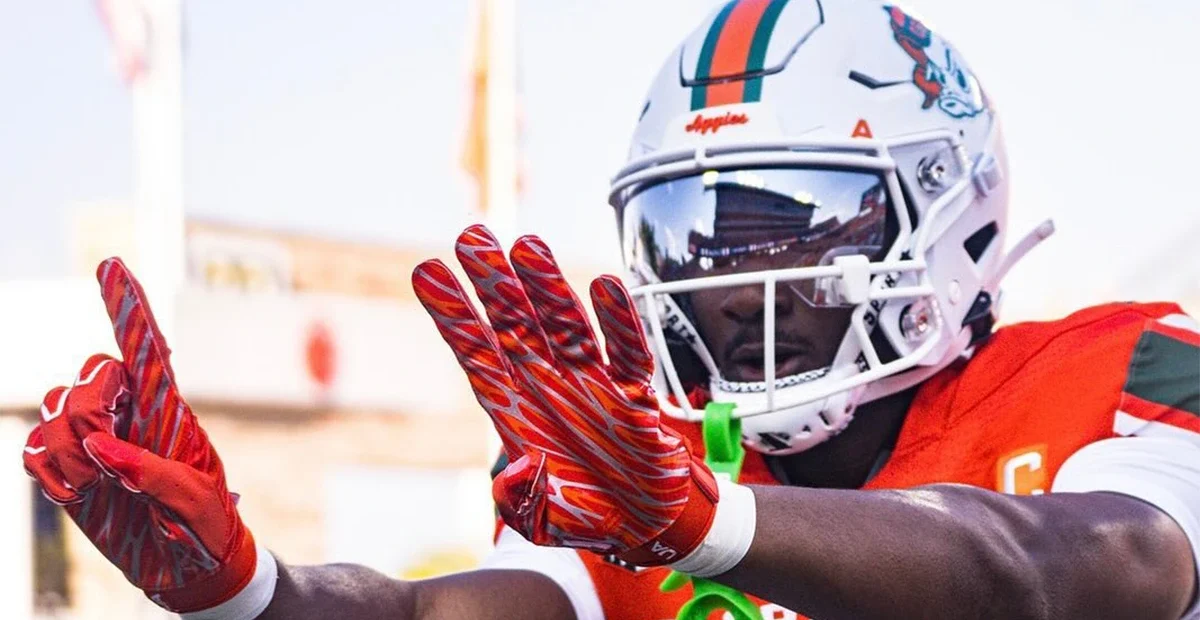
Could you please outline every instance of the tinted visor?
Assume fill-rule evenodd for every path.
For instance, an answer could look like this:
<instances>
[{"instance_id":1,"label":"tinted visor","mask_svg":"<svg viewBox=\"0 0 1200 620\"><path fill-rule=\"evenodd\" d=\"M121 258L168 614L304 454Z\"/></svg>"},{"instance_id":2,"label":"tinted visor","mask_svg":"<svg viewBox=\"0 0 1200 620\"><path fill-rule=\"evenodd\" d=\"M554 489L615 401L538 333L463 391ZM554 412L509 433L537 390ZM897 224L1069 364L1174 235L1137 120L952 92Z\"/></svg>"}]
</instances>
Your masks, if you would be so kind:
<instances>
[{"instance_id":1,"label":"tinted visor","mask_svg":"<svg viewBox=\"0 0 1200 620\"><path fill-rule=\"evenodd\" d=\"M863 254L874 260L883 255L889 199L883 177L873 172L823 169L754 169L707 171L703 174L666 181L647 188L628 199L623 214L624 246L634 262L664 282L716 275L827 265L840 255ZM834 287L826 280L797 280L788 286L813 306L840 306Z\"/></svg>"}]
</instances>

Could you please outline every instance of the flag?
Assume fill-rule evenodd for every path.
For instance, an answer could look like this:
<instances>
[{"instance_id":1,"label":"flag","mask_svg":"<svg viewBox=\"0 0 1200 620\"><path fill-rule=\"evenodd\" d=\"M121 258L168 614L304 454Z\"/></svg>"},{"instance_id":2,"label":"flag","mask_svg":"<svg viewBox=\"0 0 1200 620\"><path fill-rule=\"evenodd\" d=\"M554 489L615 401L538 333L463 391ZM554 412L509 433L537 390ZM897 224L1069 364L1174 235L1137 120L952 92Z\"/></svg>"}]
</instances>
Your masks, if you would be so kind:
<instances>
[{"instance_id":1,"label":"flag","mask_svg":"<svg viewBox=\"0 0 1200 620\"><path fill-rule=\"evenodd\" d=\"M97 0L97 7L101 19L113 42L115 62L119 73L126 84L131 84L145 75L149 67L149 47L152 34L151 18L145 6L138 0Z\"/></svg>"}]
</instances>

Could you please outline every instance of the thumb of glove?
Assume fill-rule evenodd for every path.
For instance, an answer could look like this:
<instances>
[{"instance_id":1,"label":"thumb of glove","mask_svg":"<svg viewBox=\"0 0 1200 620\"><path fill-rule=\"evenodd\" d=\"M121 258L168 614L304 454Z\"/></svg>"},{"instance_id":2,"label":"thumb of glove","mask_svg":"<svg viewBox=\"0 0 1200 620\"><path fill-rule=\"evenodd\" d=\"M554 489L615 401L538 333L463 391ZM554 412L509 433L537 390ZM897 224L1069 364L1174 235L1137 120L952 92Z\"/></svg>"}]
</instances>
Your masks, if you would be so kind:
<instances>
[{"instance_id":1,"label":"thumb of glove","mask_svg":"<svg viewBox=\"0 0 1200 620\"><path fill-rule=\"evenodd\" d=\"M125 487L132 492L141 493L147 477L146 468L143 462L143 454L158 458L147 450L116 438L110 434L94 431L84 438L82 443L86 453L99 469L109 476L115 478Z\"/></svg>"},{"instance_id":2,"label":"thumb of glove","mask_svg":"<svg viewBox=\"0 0 1200 620\"><path fill-rule=\"evenodd\" d=\"M546 455L538 454L536 460L527 454L507 466L493 481L493 498L496 503L497 509L505 523L535 544L547 544L546 527L546 507L547 475L545 465Z\"/></svg>"},{"instance_id":3,"label":"thumb of glove","mask_svg":"<svg viewBox=\"0 0 1200 620\"><path fill-rule=\"evenodd\" d=\"M95 464L108 475L115 478L127 489L135 493L144 493L161 505L193 525L208 521L207 517L221 504L221 492L216 484L205 474L183 463L163 458L141 447L119 439L107 433L95 432L88 435L83 442L84 449Z\"/></svg>"}]
</instances>

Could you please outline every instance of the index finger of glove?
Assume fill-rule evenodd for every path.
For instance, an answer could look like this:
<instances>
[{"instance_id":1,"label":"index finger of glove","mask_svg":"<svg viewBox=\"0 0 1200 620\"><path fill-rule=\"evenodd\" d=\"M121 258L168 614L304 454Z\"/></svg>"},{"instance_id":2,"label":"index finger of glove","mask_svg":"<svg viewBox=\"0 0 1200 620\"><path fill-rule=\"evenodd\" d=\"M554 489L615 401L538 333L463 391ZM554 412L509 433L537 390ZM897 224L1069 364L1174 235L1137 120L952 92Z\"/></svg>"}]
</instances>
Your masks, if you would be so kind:
<instances>
[{"instance_id":1,"label":"index finger of glove","mask_svg":"<svg viewBox=\"0 0 1200 620\"><path fill-rule=\"evenodd\" d=\"M113 327L113 331L125 365L137 387L153 384L154 375L163 375L170 383L175 379L169 361L170 351L149 305L143 287L119 258L109 258L101 263L97 270L97 278L101 288L101 294Z\"/></svg>"},{"instance_id":2,"label":"index finger of glove","mask_svg":"<svg viewBox=\"0 0 1200 620\"><path fill-rule=\"evenodd\" d=\"M192 422L189 418L191 414L178 392L169 358L170 351L159 329L141 285L119 258L111 258L102 262L97 271L103 299L111 321L115 338L122 355L122 363L128 375L129 386L133 396L133 426L130 430L131 436L122 438L143 446L165 457L180 429Z\"/></svg>"},{"instance_id":3,"label":"index finger of glove","mask_svg":"<svg viewBox=\"0 0 1200 620\"><path fill-rule=\"evenodd\" d=\"M419 264L412 274L412 283L415 294L433 320L444 340L453 352L467 377L479 403L493 420L509 458L515 460L527 452L526 432L517 424L520 396L511 376L509 362L500 351L494 333L482 319L455 276L440 260L430 260Z\"/></svg>"},{"instance_id":4,"label":"index finger of glove","mask_svg":"<svg viewBox=\"0 0 1200 620\"><path fill-rule=\"evenodd\" d=\"M624 384L649 385L654 372L654 360L647 343L640 318L628 292L618 279L612 276L601 276L593 281L590 292L601 329L605 336L606 350L610 365L610 372L615 380Z\"/></svg>"}]
</instances>

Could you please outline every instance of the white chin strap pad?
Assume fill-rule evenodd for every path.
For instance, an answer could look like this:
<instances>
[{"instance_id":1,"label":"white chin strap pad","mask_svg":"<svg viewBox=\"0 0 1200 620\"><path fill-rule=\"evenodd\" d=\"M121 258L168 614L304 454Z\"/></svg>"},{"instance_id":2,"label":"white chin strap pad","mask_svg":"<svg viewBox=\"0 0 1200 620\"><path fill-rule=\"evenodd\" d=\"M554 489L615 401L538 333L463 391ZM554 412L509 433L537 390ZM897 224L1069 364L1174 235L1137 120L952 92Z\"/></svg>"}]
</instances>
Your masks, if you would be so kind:
<instances>
[{"instance_id":1,"label":"white chin strap pad","mask_svg":"<svg viewBox=\"0 0 1200 620\"><path fill-rule=\"evenodd\" d=\"M863 391L862 387L839 393L817 400L806 400L801 396L806 392L811 393L815 383L819 385L838 378L827 375L811 383L777 388L774 395L777 404L773 412L742 416L738 412L762 411L766 406L766 394L761 392L738 393L721 390L714 380L712 387L712 401L735 404L735 416L741 417L744 442L747 447L762 453L783 455L801 452L832 438L845 429L850 422Z\"/></svg>"}]
</instances>

